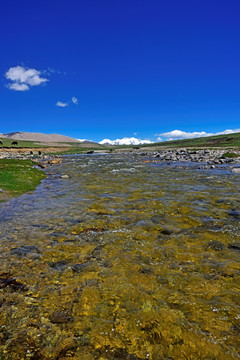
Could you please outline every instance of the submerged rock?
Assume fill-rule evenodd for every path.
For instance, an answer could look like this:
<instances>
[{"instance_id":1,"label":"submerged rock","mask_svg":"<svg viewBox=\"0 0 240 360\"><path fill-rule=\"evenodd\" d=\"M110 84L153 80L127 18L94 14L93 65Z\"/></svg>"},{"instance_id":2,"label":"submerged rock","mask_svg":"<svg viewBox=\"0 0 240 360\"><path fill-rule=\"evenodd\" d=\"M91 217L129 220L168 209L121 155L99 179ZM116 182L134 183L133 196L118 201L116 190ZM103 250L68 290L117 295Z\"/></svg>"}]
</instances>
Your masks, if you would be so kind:
<instances>
[{"instance_id":1,"label":"submerged rock","mask_svg":"<svg viewBox=\"0 0 240 360\"><path fill-rule=\"evenodd\" d=\"M174 232L168 229L164 229L160 231L161 234L166 235L170 235Z\"/></svg>"},{"instance_id":2,"label":"submerged rock","mask_svg":"<svg viewBox=\"0 0 240 360\"><path fill-rule=\"evenodd\" d=\"M224 244L219 241L215 240L213 240L207 243L207 247L216 251L220 251L224 249L225 248Z\"/></svg>"},{"instance_id":3,"label":"submerged rock","mask_svg":"<svg viewBox=\"0 0 240 360\"><path fill-rule=\"evenodd\" d=\"M0 274L0 289L1 289L5 288L9 286L12 290L26 290L27 288L25 285L18 281L14 278L11 277L10 273L7 272L5 273Z\"/></svg>"},{"instance_id":4,"label":"submerged rock","mask_svg":"<svg viewBox=\"0 0 240 360\"><path fill-rule=\"evenodd\" d=\"M50 261L49 266L53 269L58 270L62 270L67 266L68 262L64 260L63 261L51 262Z\"/></svg>"},{"instance_id":5,"label":"submerged rock","mask_svg":"<svg viewBox=\"0 0 240 360\"><path fill-rule=\"evenodd\" d=\"M61 312L54 311L51 315L49 319L54 324L63 324L74 320L73 319L71 316L69 316L68 312L64 311L59 311Z\"/></svg>"},{"instance_id":6,"label":"submerged rock","mask_svg":"<svg viewBox=\"0 0 240 360\"><path fill-rule=\"evenodd\" d=\"M239 217L240 213L235 209L233 209L229 211L229 214L230 216L236 218L234 219L239 219L240 215Z\"/></svg>"},{"instance_id":7,"label":"submerged rock","mask_svg":"<svg viewBox=\"0 0 240 360\"><path fill-rule=\"evenodd\" d=\"M91 265L92 261L91 261L84 263L80 264L76 264L73 266L72 267L72 271L80 273L78 272L81 272L86 269Z\"/></svg>"},{"instance_id":8,"label":"submerged rock","mask_svg":"<svg viewBox=\"0 0 240 360\"><path fill-rule=\"evenodd\" d=\"M240 243L236 243L234 244L228 244L228 248L231 249L235 250L240 251Z\"/></svg>"},{"instance_id":9,"label":"submerged rock","mask_svg":"<svg viewBox=\"0 0 240 360\"><path fill-rule=\"evenodd\" d=\"M11 254L20 256L21 257L28 255L34 256L35 257L39 257L39 255L41 252L38 248L37 246L33 245L25 245L18 248L14 248L10 250L11 252Z\"/></svg>"}]
</instances>

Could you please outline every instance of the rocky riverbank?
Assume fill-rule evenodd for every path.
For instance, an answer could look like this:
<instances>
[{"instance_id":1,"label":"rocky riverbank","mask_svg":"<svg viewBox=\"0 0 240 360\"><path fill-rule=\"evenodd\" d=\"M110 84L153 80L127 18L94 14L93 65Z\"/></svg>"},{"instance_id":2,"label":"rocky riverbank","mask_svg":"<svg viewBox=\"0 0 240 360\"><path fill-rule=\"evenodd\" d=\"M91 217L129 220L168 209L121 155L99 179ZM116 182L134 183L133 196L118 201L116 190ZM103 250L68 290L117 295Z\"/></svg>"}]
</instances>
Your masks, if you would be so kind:
<instances>
[{"instance_id":1,"label":"rocky riverbank","mask_svg":"<svg viewBox=\"0 0 240 360\"><path fill-rule=\"evenodd\" d=\"M139 149L118 149L112 153L114 154L115 152L119 153L134 154L142 156L146 156L160 161L169 162L190 162L201 163L200 167L205 168L213 168L217 165L230 164L240 164L240 150L232 150L218 149L214 150L206 149L199 150L185 149L173 149L153 151L142 151ZM0 159L19 159L30 160L44 164L51 164L58 163L62 157L62 155L49 155L45 154L40 151L33 150L27 151L16 149L12 149L7 151L0 151ZM91 154L96 152L92 150Z\"/></svg>"},{"instance_id":2,"label":"rocky riverbank","mask_svg":"<svg viewBox=\"0 0 240 360\"><path fill-rule=\"evenodd\" d=\"M201 150L194 150L178 149L176 150L162 150L154 152L139 152L139 155L146 156L151 156L161 161L170 162L177 162L175 161L184 162L194 162L204 164L209 167L215 167L215 165L228 164L240 164L240 151L236 150L232 151L220 150L211 150L207 149Z\"/></svg>"}]
</instances>

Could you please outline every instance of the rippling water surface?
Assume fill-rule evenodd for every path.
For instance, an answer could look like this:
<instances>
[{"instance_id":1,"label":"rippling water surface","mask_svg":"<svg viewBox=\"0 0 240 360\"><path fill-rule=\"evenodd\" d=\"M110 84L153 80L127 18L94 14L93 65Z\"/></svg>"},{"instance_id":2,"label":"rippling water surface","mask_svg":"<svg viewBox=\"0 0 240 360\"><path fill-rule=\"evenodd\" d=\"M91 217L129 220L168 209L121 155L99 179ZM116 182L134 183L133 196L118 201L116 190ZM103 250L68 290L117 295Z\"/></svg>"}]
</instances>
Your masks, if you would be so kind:
<instances>
[{"instance_id":1,"label":"rippling water surface","mask_svg":"<svg viewBox=\"0 0 240 360\"><path fill-rule=\"evenodd\" d=\"M240 219L239 174L233 174L228 168L213 170L199 170L192 166L176 164L169 165L129 155L93 155L89 156L65 157L62 164L52 166L47 170L48 176L35 191L1 205L0 210L1 265L0 280L0 359L125 359L133 360L142 359L209 359L235 359L240 357ZM59 178L63 174L69 174L69 179Z\"/></svg>"}]
</instances>

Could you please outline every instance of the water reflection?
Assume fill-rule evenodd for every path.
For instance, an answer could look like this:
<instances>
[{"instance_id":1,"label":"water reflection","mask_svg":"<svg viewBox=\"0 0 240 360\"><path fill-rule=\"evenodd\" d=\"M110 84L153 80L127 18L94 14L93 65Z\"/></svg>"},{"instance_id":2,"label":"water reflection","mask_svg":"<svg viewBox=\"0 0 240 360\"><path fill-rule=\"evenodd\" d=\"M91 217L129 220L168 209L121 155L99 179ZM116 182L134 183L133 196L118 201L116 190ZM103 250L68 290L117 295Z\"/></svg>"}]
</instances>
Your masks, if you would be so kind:
<instances>
[{"instance_id":1,"label":"water reflection","mask_svg":"<svg viewBox=\"0 0 240 360\"><path fill-rule=\"evenodd\" d=\"M62 163L48 169L48 176L33 194L27 194L0 206L0 220L1 250L0 297L1 313L0 358L7 359L154 359L234 359L239 357L240 311L239 307L240 243L239 234L240 224L239 176L226 169L199 170L189 164L164 164L129 155L66 157ZM63 174L69 174L69 179L59 178Z\"/></svg>"}]
</instances>

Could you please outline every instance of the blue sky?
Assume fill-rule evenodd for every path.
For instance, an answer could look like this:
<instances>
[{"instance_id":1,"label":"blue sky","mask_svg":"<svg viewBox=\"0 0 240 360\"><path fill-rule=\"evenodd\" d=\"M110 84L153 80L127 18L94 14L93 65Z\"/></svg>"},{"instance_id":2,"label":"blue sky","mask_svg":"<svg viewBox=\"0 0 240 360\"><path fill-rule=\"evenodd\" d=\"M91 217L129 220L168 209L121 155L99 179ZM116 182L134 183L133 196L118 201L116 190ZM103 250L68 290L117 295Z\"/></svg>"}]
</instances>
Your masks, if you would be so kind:
<instances>
[{"instance_id":1,"label":"blue sky","mask_svg":"<svg viewBox=\"0 0 240 360\"><path fill-rule=\"evenodd\" d=\"M230 129L240 129L240 0L217 1L209 0L176 0L160 1L111 0L25 1L13 0L1 2L0 17L1 78L0 87L0 132L22 131L56 133L99 141L106 137L111 139L134 136L144 139L156 140L159 135L176 129L187 132L201 132L214 133ZM78 103L72 101L73 96L78 99ZM57 107L56 103L68 105Z\"/></svg>"}]
</instances>

